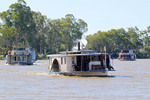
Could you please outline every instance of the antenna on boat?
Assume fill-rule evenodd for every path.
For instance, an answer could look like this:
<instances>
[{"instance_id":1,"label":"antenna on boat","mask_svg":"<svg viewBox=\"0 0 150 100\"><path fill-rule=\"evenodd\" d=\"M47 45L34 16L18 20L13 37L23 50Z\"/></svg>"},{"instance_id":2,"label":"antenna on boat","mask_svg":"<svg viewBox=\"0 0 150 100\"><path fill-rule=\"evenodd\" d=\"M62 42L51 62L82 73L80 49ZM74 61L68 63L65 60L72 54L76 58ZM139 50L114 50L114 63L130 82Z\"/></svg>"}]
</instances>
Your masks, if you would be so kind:
<instances>
[{"instance_id":1,"label":"antenna on boat","mask_svg":"<svg viewBox=\"0 0 150 100\"><path fill-rule=\"evenodd\" d=\"M105 55L105 70L107 68L106 61L106 46L104 47Z\"/></svg>"}]
</instances>

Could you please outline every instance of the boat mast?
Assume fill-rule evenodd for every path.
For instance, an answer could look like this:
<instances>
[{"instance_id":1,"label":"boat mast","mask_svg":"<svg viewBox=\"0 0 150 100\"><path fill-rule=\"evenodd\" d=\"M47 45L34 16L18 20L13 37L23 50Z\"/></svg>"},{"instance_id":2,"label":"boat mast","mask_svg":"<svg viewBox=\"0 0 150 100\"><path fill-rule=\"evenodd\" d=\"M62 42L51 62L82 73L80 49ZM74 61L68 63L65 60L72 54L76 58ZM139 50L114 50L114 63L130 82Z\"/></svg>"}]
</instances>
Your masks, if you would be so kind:
<instances>
[{"instance_id":1,"label":"boat mast","mask_svg":"<svg viewBox=\"0 0 150 100\"><path fill-rule=\"evenodd\" d=\"M106 61L106 46L104 47L105 55L105 70L107 68Z\"/></svg>"}]
</instances>

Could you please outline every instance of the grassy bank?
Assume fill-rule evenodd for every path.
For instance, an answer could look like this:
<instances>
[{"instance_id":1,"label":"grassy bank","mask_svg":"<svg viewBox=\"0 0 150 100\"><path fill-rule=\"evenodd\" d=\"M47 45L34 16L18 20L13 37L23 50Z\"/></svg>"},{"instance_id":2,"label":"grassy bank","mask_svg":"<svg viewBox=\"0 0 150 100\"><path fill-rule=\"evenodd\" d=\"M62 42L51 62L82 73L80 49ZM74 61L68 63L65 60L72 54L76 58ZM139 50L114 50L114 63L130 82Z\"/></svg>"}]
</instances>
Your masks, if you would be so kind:
<instances>
[{"instance_id":1,"label":"grassy bank","mask_svg":"<svg viewBox=\"0 0 150 100\"><path fill-rule=\"evenodd\" d=\"M37 56L37 60L47 60L48 59L47 55L42 55L38 54Z\"/></svg>"}]
</instances>

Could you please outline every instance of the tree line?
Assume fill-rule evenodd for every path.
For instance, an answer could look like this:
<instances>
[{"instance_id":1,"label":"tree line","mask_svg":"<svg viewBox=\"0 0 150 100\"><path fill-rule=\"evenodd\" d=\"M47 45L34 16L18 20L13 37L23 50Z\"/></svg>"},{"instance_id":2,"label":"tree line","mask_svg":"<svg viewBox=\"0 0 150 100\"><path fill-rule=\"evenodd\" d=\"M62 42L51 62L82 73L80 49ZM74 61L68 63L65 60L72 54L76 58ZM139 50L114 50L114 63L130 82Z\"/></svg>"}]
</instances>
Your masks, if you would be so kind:
<instances>
[{"instance_id":1,"label":"tree line","mask_svg":"<svg viewBox=\"0 0 150 100\"><path fill-rule=\"evenodd\" d=\"M112 53L117 54L123 49L132 49L136 53L138 58L149 58L150 56L150 26L145 30L140 31L137 27L131 27L126 30L122 28L118 29L112 29L106 32L102 31L97 31L99 32L92 34L94 35L88 35L86 38L87 42L88 40L87 49L92 49L97 51L104 52L104 48L106 45L107 51L108 53Z\"/></svg>"},{"instance_id":2,"label":"tree line","mask_svg":"<svg viewBox=\"0 0 150 100\"><path fill-rule=\"evenodd\" d=\"M50 54L51 53L57 53L60 51L66 50L70 50L74 46L74 42L77 40L81 39L83 34L88 31L88 25L84 20L75 18L72 14L67 14L64 18L56 19L51 19L46 17L48 16L43 15L39 12L33 11L31 9L26 3L24 0L18 0L17 3L11 4L9 7L9 9L0 13L0 20L1 18L0 25L0 54L5 54L9 51L7 50L12 50L13 45L20 45L24 44L25 46L29 46L35 49L37 53L41 54L46 53ZM104 47L106 46L108 54L109 53L118 53L123 49L132 49L137 55L137 57L142 58L150 57L150 26L145 30L140 31L137 27L131 27L127 29L119 28L121 29L112 29L108 31L98 31L98 32L91 35L86 36L87 44L85 49L90 49L102 52L104 52Z\"/></svg>"},{"instance_id":3,"label":"tree line","mask_svg":"<svg viewBox=\"0 0 150 100\"><path fill-rule=\"evenodd\" d=\"M14 45L22 45L29 46L33 48L35 48L36 52L41 54L44 52L51 53L55 53L62 50L70 50L73 46L75 41L82 38L83 33L87 31L87 24L84 20L75 18L72 14L67 14L64 18L58 19L52 19L48 18L40 13L41 12L32 11L30 7L28 6L24 0L18 0L17 3L15 3L10 5L8 10L0 13L0 18L2 22L0 24L0 53L4 53L8 51L9 50L11 50Z\"/></svg>"}]
</instances>

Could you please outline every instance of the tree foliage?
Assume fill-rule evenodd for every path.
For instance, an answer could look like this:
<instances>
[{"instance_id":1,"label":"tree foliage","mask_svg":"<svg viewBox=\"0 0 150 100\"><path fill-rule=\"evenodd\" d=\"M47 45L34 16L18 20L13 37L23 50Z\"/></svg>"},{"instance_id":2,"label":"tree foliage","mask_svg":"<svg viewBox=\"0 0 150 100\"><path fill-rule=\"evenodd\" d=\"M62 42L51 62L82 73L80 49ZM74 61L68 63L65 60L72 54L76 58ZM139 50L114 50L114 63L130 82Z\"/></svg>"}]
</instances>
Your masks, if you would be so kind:
<instances>
[{"instance_id":1,"label":"tree foliage","mask_svg":"<svg viewBox=\"0 0 150 100\"><path fill-rule=\"evenodd\" d=\"M73 47L74 43L77 39L81 39L83 33L87 31L87 23L80 19L75 18L72 14L68 14L64 17L66 18L56 19L49 19L45 16L43 15L39 12L32 11L29 6L27 6L26 2L23 0L18 0L18 2L10 5L9 9L0 13L0 18L3 22L4 23L0 23L0 34L1 32L0 39L1 37L0 47L6 49L11 49L13 45L16 45L23 44L27 46L30 46L36 49L37 52L41 54L46 52L51 53L57 52L61 50L69 50Z\"/></svg>"},{"instance_id":2,"label":"tree foliage","mask_svg":"<svg viewBox=\"0 0 150 100\"><path fill-rule=\"evenodd\" d=\"M6 51L11 50L13 45L25 44L26 46L30 46L35 49L38 53L42 54L43 53L57 53L62 50L70 50L74 46L74 42L77 40L81 39L83 34L88 30L88 26L86 22L84 20L75 18L72 14L67 14L64 18L56 19L52 19L48 18L40 13L41 12L32 11L25 1L23 0L18 0L18 2L10 5L8 10L4 11L0 13L0 18L2 22L1 24L0 22L0 53L4 53L4 51ZM103 31L98 31L98 32L91 35L86 36L87 43L86 48L88 49L92 49L97 51L104 52L104 48L106 45L107 49L107 52L114 53L118 53L122 49L133 49L136 53L138 57L150 57L150 26L148 26L146 30L144 30L140 31L137 27L130 27L126 29L126 30L122 28L118 29L112 29L105 32Z\"/></svg>"},{"instance_id":3,"label":"tree foliage","mask_svg":"<svg viewBox=\"0 0 150 100\"><path fill-rule=\"evenodd\" d=\"M52 50L52 51L56 51L56 49L63 50L71 50L72 46L73 48L74 43L77 39L81 39L83 34L83 33L87 31L87 23L85 22L81 19L77 19L71 14L67 14L65 17L65 18L58 19L54 20L50 20L49 18L48 23L47 41L48 43L52 43L53 44L49 44L48 48Z\"/></svg>"},{"instance_id":4,"label":"tree foliage","mask_svg":"<svg viewBox=\"0 0 150 100\"><path fill-rule=\"evenodd\" d=\"M10 28L12 27L16 29L17 31L17 33L15 35L15 45L19 45L17 44L24 42L27 44L29 44L33 46L35 42L33 38L36 33L35 27L36 25L33 20L32 13L30 7L25 4L27 3L23 0L18 0L18 2L10 5L8 10L1 13L0 12L0 17L1 19L4 23L3 28L6 27ZM31 41L32 39L32 43Z\"/></svg>"},{"instance_id":5,"label":"tree foliage","mask_svg":"<svg viewBox=\"0 0 150 100\"><path fill-rule=\"evenodd\" d=\"M142 52L143 54L143 56L142 55L138 57L147 57L145 55L146 52L149 57L150 36L149 34L150 30L149 32L150 27L147 28L149 29L142 31L138 31L140 30L136 27L131 27L126 30L122 28L120 29L112 29L106 32L99 31L96 33L92 35L88 35L86 38L88 42L86 47L88 48L86 49L92 49L97 51L104 52L103 48L106 46L107 48L107 52L112 53L118 53L122 50L120 49L131 49L137 52L138 54L138 52Z\"/></svg>"}]
</instances>

